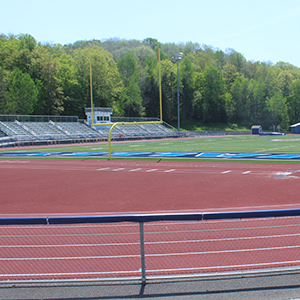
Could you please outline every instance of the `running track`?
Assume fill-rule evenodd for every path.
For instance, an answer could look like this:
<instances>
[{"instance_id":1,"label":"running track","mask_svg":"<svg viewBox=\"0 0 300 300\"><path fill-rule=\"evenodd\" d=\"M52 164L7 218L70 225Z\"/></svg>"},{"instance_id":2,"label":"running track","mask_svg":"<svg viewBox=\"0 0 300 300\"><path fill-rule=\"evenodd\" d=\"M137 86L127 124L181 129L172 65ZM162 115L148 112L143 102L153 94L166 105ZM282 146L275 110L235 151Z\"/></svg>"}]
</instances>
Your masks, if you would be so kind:
<instances>
[{"instance_id":1,"label":"running track","mask_svg":"<svg viewBox=\"0 0 300 300\"><path fill-rule=\"evenodd\" d=\"M300 173L298 165L283 164L191 162L87 160L7 160L0 160L1 204L1 217L20 216L80 215L165 212L190 212L276 209L300 207L298 201ZM162 267L162 274L175 271L167 271L169 264L176 269L188 268L187 272L195 267L202 272L211 266L218 266L219 270L233 262L236 269L244 269L243 265L259 264L279 266L278 261L285 261L287 256L290 260L289 265L297 265L299 261L299 232L297 219L289 219L288 223L275 223L262 220L254 228L252 223L232 221L203 223L197 222L183 225L176 223L151 224L144 229L149 232L146 261L150 273ZM139 252L138 234L128 235L133 230L138 233L136 226L129 224L122 226L124 233L114 226L102 226L101 235L107 230L120 239L118 246L123 256L117 256L118 250L108 246L117 241L91 240L95 235L95 227L78 227L85 246L73 245L79 243L71 237L78 234L74 228L50 226L33 228L33 232L27 233L20 227L13 229L7 226L7 234L11 237L1 244L2 264L1 274L23 273L27 270L32 273L44 274L48 267L48 272L70 274L72 266L77 265L79 276L90 277L101 269L108 272L112 258L116 259L117 272L130 269L132 274L138 274L139 263ZM13 231L17 229L27 238L21 242L29 245L20 245L20 236L13 237ZM167 227L169 231L160 237L158 233ZM46 235L45 248L41 248L40 244ZM201 241L201 251L197 245L196 241ZM65 234L66 238L62 243L61 236ZM188 232L178 236L178 231ZM98 250L96 246L101 246L101 255ZM215 234L217 228L222 230ZM158 244L164 247L158 248Z\"/></svg>"},{"instance_id":2,"label":"running track","mask_svg":"<svg viewBox=\"0 0 300 300\"><path fill-rule=\"evenodd\" d=\"M200 162L129 161L97 160L36 160L32 159L12 160L2 159L0 163L0 176L1 188L0 199L1 211L0 216L34 215L45 216L56 214L79 214L84 215L91 214L153 212L176 212L234 210L300 208L299 197L300 165L283 164Z\"/></svg>"}]
</instances>

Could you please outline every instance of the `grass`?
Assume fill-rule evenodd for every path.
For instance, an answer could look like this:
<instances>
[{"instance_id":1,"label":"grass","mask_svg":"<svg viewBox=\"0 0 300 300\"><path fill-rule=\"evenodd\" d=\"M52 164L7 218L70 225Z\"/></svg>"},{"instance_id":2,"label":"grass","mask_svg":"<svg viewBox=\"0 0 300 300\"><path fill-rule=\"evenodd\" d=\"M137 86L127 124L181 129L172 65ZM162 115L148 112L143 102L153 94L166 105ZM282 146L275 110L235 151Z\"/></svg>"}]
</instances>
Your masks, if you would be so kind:
<instances>
[{"instance_id":1,"label":"grass","mask_svg":"<svg viewBox=\"0 0 300 300\"><path fill-rule=\"evenodd\" d=\"M153 152L157 151L160 152L226 152L253 153L300 153L300 136L298 141L297 137L283 136L250 136L226 136L218 137L196 138L162 140L149 141L112 142L112 152L142 152L146 151ZM29 150L25 148L17 148L14 150L1 149L0 152L108 152L108 143L96 143L94 144L88 144L44 147L34 148Z\"/></svg>"},{"instance_id":2,"label":"grass","mask_svg":"<svg viewBox=\"0 0 300 300\"><path fill-rule=\"evenodd\" d=\"M181 122L180 126L182 131L250 131L252 126L248 126L243 124L223 123L213 123L209 124L200 122L195 120L191 120L190 122L184 121ZM173 127L177 128L177 126L178 126L176 122L172 122L170 123Z\"/></svg>"}]
</instances>

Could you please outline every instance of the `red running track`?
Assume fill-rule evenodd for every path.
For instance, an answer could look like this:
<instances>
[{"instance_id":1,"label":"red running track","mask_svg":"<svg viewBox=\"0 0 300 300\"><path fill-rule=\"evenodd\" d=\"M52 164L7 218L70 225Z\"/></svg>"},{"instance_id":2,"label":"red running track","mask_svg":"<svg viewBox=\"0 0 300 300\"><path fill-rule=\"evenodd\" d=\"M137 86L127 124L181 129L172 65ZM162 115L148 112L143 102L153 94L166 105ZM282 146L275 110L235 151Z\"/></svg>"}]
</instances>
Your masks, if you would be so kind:
<instances>
[{"instance_id":1,"label":"red running track","mask_svg":"<svg viewBox=\"0 0 300 300\"><path fill-rule=\"evenodd\" d=\"M186 212L195 211L246 210L292 208L299 208L300 165L284 164L203 162L199 161L191 162L172 162L85 160L29 160L0 160L0 174L1 190L0 194L1 216L39 215L82 214L80 215L113 213Z\"/></svg>"},{"instance_id":2,"label":"red running track","mask_svg":"<svg viewBox=\"0 0 300 300\"><path fill-rule=\"evenodd\" d=\"M99 214L209 211L296 208L300 207L298 201L300 172L297 165L285 164L189 162L171 162L84 160L0 160L0 173L1 191L0 195L1 217L16 216L82 215ZM264 220L201 222L188 222L184 223L168 222L145 224L146 261L148 274L173 274L177 272L207 272L262 267L294 266L299 264L299 248L300 243L298 218L287 218L282 221L278 219ZM122 276L130 274L140 276L139 241L138 224L125 224L114 231L115 226L110 225L74 226L14 226L1 227L0 247L1 279L28 279L26 274L36 274L36 278L73 278L75 272L77 277L108 276L102 274L112 270ZM8 274L20 274L12 276Z\"/></svg>"}]
</instances>

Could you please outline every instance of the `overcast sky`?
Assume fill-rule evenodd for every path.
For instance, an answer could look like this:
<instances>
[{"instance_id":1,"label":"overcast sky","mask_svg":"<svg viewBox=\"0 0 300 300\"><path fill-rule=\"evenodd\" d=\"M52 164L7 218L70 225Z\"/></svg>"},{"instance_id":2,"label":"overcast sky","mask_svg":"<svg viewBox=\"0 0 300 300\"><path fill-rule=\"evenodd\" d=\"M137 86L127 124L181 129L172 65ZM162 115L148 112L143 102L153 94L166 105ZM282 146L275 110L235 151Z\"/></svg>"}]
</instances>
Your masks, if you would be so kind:
<instances>
[{"instance_id":1,"label":"overcast sky","mask_svg":"<svg viewBox=\"0 0 300 300\"><path fill-rule=\"evenodd\" d=\"M300 68L300 0L188 0L184 1L156 0L147 1L139 0L8 0L0 0L1 13L0 24L0 33L6 34L15 34L26 33L32 35L38 42L68 44L80 40L116 38L142 40L148 37L155 38L162 43L172 42L177 43L190 41L196 43L210 45L223 51L227 48L231 48L244 55L247 60L276 62L281 61L288 62Z\"/></svg>"}]
</instances>

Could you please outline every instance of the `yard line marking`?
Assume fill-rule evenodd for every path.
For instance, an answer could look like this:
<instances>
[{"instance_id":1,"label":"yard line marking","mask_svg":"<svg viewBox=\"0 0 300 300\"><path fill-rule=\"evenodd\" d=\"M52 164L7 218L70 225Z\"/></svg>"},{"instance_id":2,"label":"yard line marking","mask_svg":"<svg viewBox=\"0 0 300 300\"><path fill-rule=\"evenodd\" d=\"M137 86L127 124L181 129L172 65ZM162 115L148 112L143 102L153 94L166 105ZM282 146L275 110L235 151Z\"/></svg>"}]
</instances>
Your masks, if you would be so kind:
<instances>
[{"instance_id":1,"label":"yard line marking","mask_svg":"<svg viewBox=\"0 0 300 300\"><path fill-rule=\"evenodd\" d=\"M136 168L138 169L133 169L129 170L129 172L133 172L141 170L141 168Z\"/></svg>"},{"instance_id":2,"label":"yard line marking","mask_svg":"<svg viewBox=\"0 0 300 300\"><path fill-rule=\"evenodd\" d=\"M165 173L166 171L166 173L175 171L175 169L172 169L164 171Z\"/></svg>"},{"instance_id":3,"label":"yard line marking","mask_svg":"<svg viewBox=\"0 0 300 300\"><path fill-rule=\"evenodd\" d=\"M232 172L232 170L229 170L221 172L221 174L226 174Z\"/></svg>"},{"instance_id":4,"label":"yard line marking","mask_svg":"<svg viewBox=\"0 0 300 300\"><path fill-rule=\"evenodd\" d=\"M98 171L107 170L111 168L109 167L105 167L107 168L102 168L96 170Z\"/></svg>"},{"instance_id":5,"label":"yard line marking","mask_svg":"<svg viewBox=\"0 0 300 300\"><path fill-rule=\"evenodd\" d=\"M248 174L252 172L250 171L246 171L242 173L242 174L246 175L244 174Z\"/></svg>"},{"instance_id":6,"label":"yard line marking","mask_svg":"<svg viewBox=\"0 0 300 300\"><path fill-rule=\"evenodd\" d=\"M159 170L157 169L151 169L149 170L145 171L147 172L153 172Z\"/></svg>"},{"instance_id":7,"label":"yard line marking","mask_svg":"<svg viewBox=\"0 0 300 300\"><path fill-rule=\"evenodd\" d=\"M111 170L113 171L120 171L126 169L124 168L118 168L116 169Z\"/></svg>"}]
</instances>

